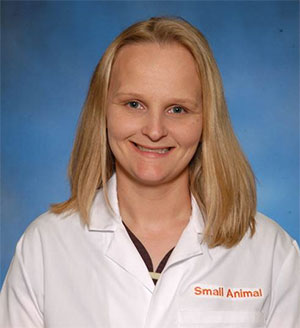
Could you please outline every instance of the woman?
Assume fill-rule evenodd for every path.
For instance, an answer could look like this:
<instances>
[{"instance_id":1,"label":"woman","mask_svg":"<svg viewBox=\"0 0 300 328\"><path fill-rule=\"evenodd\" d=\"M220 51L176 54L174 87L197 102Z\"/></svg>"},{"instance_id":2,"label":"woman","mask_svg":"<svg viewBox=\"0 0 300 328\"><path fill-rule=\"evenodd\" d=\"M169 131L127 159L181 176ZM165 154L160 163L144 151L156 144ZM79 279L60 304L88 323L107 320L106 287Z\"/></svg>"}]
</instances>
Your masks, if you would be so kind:
<instances>
[{"instance_id":1,"label":"woman","mask_svg":"<svg viewBox=\"0 0 300 328\"><path fill-rule=\"evenodd\" d=\"M261 214L256 214L256 197L254 176L238 144L230 124L223 93L221 79L211 51L203 35L186 21L180 19L160 17L137 23L127 29L109 46L95 70L82 115L69 166L71 196L68 201L52 206L51 210L33 222L20 240L2 291L2 327L219 327L299 327L300 284L299 280L300 264L298 245L275 223Z\"/></svg>"}]
</instances>

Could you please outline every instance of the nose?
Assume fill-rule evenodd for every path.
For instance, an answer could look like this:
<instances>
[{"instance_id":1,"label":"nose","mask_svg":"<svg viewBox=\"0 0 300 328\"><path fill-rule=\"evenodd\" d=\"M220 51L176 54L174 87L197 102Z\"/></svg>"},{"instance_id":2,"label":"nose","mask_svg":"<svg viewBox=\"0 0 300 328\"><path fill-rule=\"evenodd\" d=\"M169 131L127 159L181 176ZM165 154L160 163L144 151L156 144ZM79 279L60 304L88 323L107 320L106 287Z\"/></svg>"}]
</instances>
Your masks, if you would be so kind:
<instances>
[{"instance_id":1,"label":"nose","mask_svg":"<svg viewBox=\"0 0 300 328\"><path fill-rule=\"evenodd\" d=\"M147 117L146 115L142 130L142 134L148 137L150 140L154 142L158 141L164 137L167 136L168 132L163 115L164 114L149 111Z\"/></svg>"}]
</instances>

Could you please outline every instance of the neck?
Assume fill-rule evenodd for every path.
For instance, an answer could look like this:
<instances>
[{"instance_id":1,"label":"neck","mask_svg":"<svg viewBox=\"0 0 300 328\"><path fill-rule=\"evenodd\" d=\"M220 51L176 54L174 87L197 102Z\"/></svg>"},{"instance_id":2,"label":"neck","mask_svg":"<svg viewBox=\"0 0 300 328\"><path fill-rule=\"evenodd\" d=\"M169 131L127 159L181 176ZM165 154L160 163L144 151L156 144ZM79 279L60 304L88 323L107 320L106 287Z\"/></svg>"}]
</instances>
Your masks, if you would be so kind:
<instances>
[{"instance_id":1,"label":"neck","mask_svg":"<svg viewBox=\"0 0 300 328\"><path fill-rule=\"evenodd\" d=\"M157 186L143 184L122 173L117 171L117 189L120 213L122 218L127 225L142 228L147 228L153 230L159 230L171 225L187 223L191 213L191 198L190 198L188 170L172 181Z\"/></svg>"}]
</instances>

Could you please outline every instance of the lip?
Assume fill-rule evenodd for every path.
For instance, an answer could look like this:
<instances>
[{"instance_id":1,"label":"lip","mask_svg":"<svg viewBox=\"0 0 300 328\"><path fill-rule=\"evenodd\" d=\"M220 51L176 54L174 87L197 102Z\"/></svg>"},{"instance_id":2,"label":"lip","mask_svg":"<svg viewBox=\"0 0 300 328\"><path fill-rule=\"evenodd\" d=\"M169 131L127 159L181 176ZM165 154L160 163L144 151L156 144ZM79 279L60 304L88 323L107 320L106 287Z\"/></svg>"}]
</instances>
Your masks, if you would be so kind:
<instances>
[{"instance_id":1,"label":"lip","mask_svg":"<svg viewBox=\"0 0 300 328\"><path fill-rule=\"evenodd\" d=\"M132 146L135 150L136 151L140 154L146 157L151 158L160 158L168 156L172 152L175 147L152 147L146 146L139 144L138 145L142 147L147 148L153 150L159 149L170 148L170 149L168 152L164 153L156 153L143 151L139 149L136 145L137 145L137 143L135 143L131 141L132 142L130 142Z\"/></svg>"}]
</instances>

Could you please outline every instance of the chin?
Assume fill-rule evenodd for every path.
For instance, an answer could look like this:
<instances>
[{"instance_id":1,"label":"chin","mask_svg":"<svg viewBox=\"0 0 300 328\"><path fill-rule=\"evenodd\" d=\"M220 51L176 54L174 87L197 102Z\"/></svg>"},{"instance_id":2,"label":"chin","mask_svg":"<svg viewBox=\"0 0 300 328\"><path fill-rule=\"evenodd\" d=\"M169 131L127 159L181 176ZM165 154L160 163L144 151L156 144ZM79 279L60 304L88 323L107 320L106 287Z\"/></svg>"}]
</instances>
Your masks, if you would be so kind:
<instances>
[{"instance_id":1,"label":"chin","mask_svg":"<svg viewBox=\"0 0 300 328\"><path fill-rule=\"evenodd\" d=\"M144 185L151 186L157 186L165 184L176 180L182 178L185 173L188 173L184 170L181 172L175 172L175 169L170 172L161 170L146 170L144 171L138 171L132 172L132 178L133 178L140 183Z\"/></svg>"},{"instance_id":2,"label":"chin","mask_svg":"<svg viewBox=\"0 0 300 328\"><path fill-rule=\"evenodd\" d=\"M162 184L168 181L169 180L167 176L162 174L149 174L146 173L142 174L135 174L134 176L136 180L145 185L154 186Z\"/></svg>"},{"instance_id":3,"label":"chin","mask_svg":"<svg viewBox=\"0 0 300 328\"><path fill-rule=\"evenodd\" d=\"M173 166L169 167L149 165L135 165L126 168L118 163L117 166L117 170L120 175L126 176L126 179L130 180L133 182L146 186L157 186L162 185L180 178L188 171L184 169L181 171L177 168Z\"/></svg>"},{"instance_id":4,"label":"chin","mask_svg":"<svg viewBox=\"0 0 300 328\"><path fill-rule=\"evenodd\" d=\"M162 167L139 167L141 168L137 168L133 169L130 173L131 177L138 181L140 183L151 186L163 184L167 182L168 182L174 178L174 172L168 170L164 170L166 169Z\"/></svg>"}]
</instances>

